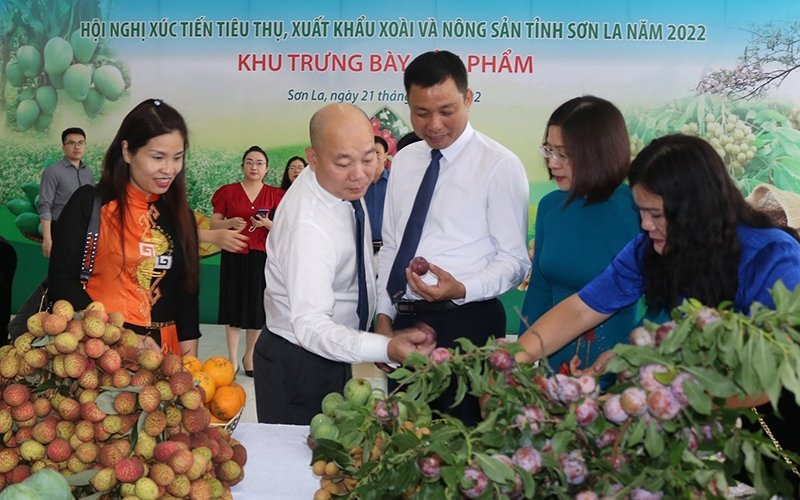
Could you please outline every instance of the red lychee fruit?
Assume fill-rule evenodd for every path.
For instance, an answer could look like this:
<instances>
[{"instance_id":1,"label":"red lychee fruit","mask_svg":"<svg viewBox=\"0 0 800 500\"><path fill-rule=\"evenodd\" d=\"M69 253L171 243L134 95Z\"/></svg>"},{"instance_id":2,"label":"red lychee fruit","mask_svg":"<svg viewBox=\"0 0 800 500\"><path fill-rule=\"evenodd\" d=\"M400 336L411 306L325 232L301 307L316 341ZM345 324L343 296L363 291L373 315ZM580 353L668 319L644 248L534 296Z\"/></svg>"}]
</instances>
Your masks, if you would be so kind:
<instances>
[{"instance_id":1,"label":"red lychee fruit","mask_svg":"<svg viewBox=\"0 0 800 500\"><path fill-rule=\"evenodd\" d=\"M168 441L163 441L157 444L154 450L154 457L158 462L167 463L171 456L180 449L188 449L184 443L180 443L176 441L166 440Z\"/></svg>"},{"instance_id":2,"label":"red lychee fruit","mask_svg":"<svg viewBox=\"0 0 800 500\"><path fill-rule=\"evenodd\" d=\"M179 449L171 455L167 462L176 474L184 474L190 469L194 461L194 457L188 449Z\"/></svg>"},{"instance_id":3,"label":"red lychee fruit","mask_svg":"<svg viewBox=\"0 0 800 500\"><path fill-rule=\"evenodd\" d=\"M179 355L172 353L167 353L161 363L160 370L162 374L168 377L177 372L183 370L183 365L181 357Z\"/></svg>"},{"instance_id":4,"label":"red lychee fruit","mask_svg":"<svg viewBox=\"0 0 800 500\"><path fill-rule=\"evenodd\" d=\"M180 396L194 387L194 384L192 376L188 371L180 371L173 374L169 377L169 381L172 391L176 396Z\"/></svg>"},{"instance_id":5,"label":"red lychee fruit","mask_svg":"<svg viewBox=\"0 0 800 500\"><path fill-rule=\"evenodd\" d=\"M53 336L60 334L65 331L68 321L65 317L55 314L47 314L41 321L42 328L45 334Z\"/></svg>"},{"instance_id":6,"label":"red lychee fruit","mask_svg":"<svg viewBox=\"0 0 800 500\"><path fill-rule=\"evenodd\" d=\"M160 410L156 410L146 415L143 427L145 433L153 437L159 436L163 432L166 427L167 419L166 414Z\"/></svg>"},{"instance_id":7,"label":"red lychee fruit","mask_svg":"<svg viewBox=\"0 0 800 500\"><path fill-rule=\"evenodd\" d=\"M136 457L121 458L114 466L114 468L116 479L120 482L124 482L131 483L136 481L144 475L144 465L140 459Z\"/></svg>"},{"instance_id":8,"label":"red lychee fruit","mask_svg":"<svg viewBox=\"0 0 800 500\"><path fill-rule=\"evenodd\" d=\"M113 349L108 349L98 360L98 364L103 371L107 373L113 373L121 368L122 362L120 355L117 351Z\"/></svg>"},{"instance_id":9,"label":"red lychee fruit","mask_svg":"<svg viewBox=\"0 0 800 500\"><path fill-rule=\"evenodd\" d=\"M148 476L158 485L166 487L175 480L175 472L165 463L160 463L156 462L150 468Z\"/></svg>"},{"instance_id":10,"label":"red lychee fruit","mask_svg":"<svg viewBox=\"0 0 800 500\"><path fill-rule=\"evenodd\" d=\"M51 310L52 314L56 314L62 316L69 321L73 318L75 312L73 307L71 303L63 299L59 299L52 304Z\"/></svg>"},{"instance_id":11,"label":"red lychee fruit","mask_svg":"<svg viewBox=\"0 0 800 500\"><path fill-rule=\"evenodd\" d=\"M207 428L210 422L210 412L207 408L200 406L202 407L192 410L186 408L183 412L182 423L183 425L189 433L197 432L201 432L206 428Z\"/></svg>"},{"instance_id":12,"label":"red lychee fruit","mask_svg":"<svg viewBox=\"0 0 800 500\"><path fill-rule=\"evenodd\" d=\"M71 352L64 357L64 365L65 371L69 377L77 379L85 372L88 366L88 359L83 355L76 352ZM71 335L70 333L65 335Z\"/></svg>"},{"instance_id":13,"label":"red lychee fruit","mask_svg":"<svg viewBox=\"0 0 800 500\"><path fill-rule=\"evenodd\" d=\"M160 367L164 357L163 353L159 350L151 349L143 349L138 352L138 363L144 368L153 371L157 370Z\"/></svg>"},{"instance_id":14,"label":"red lychee fruit","mask_svg":"<svg viewBox=\"0 0 800 500\"><path fill-rule=\"evenodd\" d=\"M48 444L46 448L47 456L50 460L57 463L66 461L72 453L72 449L68 441L62 438L56 438Z\"/></svg>"},{"instance_id":15,"label":"red lychee fruit","mask_svg":"<svg viewBox=\"0 0 800 500\"><path fill-rule=\"evenodd\" d=\"M84 344L84 352L89 358L96 359L100 358L102 355L108 348L102 340L98 338L89 338Z\"/></svg>"},{"instance_id":16,"label":"red lychee fruit","mask_svg":"<svg viewBox=\"0 0 800 500\"><path fill-rule=\"evenodd\" d=\"M29 400L31 394L29 388L23 384L13 383L5 387L2 393L2 400L11 407L17 407Z\"/></svg>"},{"instance_id":17,"label":"red lychee fruit","mask_svg":"<svg viewBox=\"0 0 800 500\"><path fill-rule=\"evenodd\" d=\"M152 412L156 410L161 402L161 394L155 386L152 385L148 385L141 388L138 397L139 406L146 412Z\"/></svg>"},{"instance_id":18,"label":"red lychee fruit","mask_svg":"<svg viewBox=\"0 0 800 500\"><path fill-rule=\"evenodd\" d=\"M92 316L85 316L82 320L84 334L88 337L101 339L103 337L105 329L105 324L102 319Z\"/></svg>"}]
</instances>

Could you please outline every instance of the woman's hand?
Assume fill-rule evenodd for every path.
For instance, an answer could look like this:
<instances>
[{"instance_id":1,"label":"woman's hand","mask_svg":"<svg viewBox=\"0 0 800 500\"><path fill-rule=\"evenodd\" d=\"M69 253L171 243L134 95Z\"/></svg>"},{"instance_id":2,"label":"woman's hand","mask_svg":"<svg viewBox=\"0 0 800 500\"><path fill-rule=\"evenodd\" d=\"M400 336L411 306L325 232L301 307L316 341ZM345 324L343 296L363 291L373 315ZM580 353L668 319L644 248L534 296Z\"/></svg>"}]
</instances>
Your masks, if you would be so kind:
<instances>
[{"instance_id":1,"label":"woman's hand","mask_svg":"<svg viewBox=\"0 0 800 500\"><path fill-rule=\"evenodd\" d=\"M152 337L144 335L137 335L139 342L137 347L141 350L144 349L150 349L155 350L160 352L161 348Z\"/></svg>"},{"instance_id":2,"label":"woman's hand","mask_svg":"<svg viewBox=\"0 0 800 500\"><path fill-rule=\"evenodd\" d=\"M264 227L268 230L272 230L271 229L273 222L266 216L255 215L250 218L251 224L256 227Z\"/></svg>"},{"instance_id":3,"label":"woman's hand","mask_svg":"<svg viewBox=\"0 0 800 500\"><path fill-rule=\"evenodd\" d=\"M584 375L597 376L604 374L606 372L607 364L615 355L613 351L609 350L600 354L592 365L592 366L585 370L580 370L581 361L578 356L573 356L569 364L570 372L573 377L579 377Z\"/></svg>"},{"instance_id":4,"label":"woman's hand","mask_svg":"<svg viewBox=\"0 0 800 500\"><path fill-rule=\"evenodd\" d=\"M229 229L232 229L236 231L240 231L244 230L247 225L246 220L240 217L234 217L226 220L229 222Z\"/></svg>"}]
</instances>

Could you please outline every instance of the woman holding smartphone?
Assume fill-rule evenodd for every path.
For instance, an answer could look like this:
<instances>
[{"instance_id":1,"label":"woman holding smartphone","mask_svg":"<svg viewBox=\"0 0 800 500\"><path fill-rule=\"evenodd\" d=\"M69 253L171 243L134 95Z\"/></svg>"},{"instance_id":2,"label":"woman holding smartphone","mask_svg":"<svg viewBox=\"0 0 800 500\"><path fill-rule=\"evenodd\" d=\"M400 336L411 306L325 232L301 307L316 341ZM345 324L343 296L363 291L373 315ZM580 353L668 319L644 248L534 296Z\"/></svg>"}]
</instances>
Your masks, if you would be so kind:
<instances>
[{"instance_id":1,"label":"woman holding smartphone","mask_svg":"<svg viewBox=\"0 0 800 500\"><path fill-rule=\"evenodd\" d=\"M252 377L253 348L265 321L263 298L265 286L264 269L266 258L266 237L272 225L272 215L286 191L264 184L269 160L266 152L258 146L251 146L244 154L242 160L243 181L222 186L212 195L213 214L211 220L211 229L227 229L239 232L249 237L248 247L238 252L221 251L219 310L218 322L226 325L226 340L231 361L238 371L238 349L240 330L246 329L246 349L242 361L246 375Z\"/></svg>"}]
</instances>

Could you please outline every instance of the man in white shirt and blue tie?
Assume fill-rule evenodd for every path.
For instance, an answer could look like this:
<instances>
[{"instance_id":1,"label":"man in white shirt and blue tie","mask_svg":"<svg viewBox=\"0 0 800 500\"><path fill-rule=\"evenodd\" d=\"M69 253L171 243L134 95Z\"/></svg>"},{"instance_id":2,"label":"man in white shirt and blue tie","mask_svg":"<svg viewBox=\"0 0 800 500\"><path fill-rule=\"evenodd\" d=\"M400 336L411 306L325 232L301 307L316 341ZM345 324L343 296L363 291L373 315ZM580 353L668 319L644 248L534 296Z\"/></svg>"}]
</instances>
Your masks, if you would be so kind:
<instances>
[{"instance_id":1,"label":"man in white shirt and blue tie","mask_svg":"<svg viewBox=\"0 0 800 500\"><path fill-rule=\"evenodd\" d=\"M376 331L389 334L395 329L425 323L436 329L438 346L453 347L455 338L465 337L482 346L490 336L501 337L506 333L505 311L497 297L521 282L530 266L527 247L528 182L522 163L510 150L471 127L468 116L474 93L468 88L466 68L457 55L445 50L423 53L413 60L405 70L404 81L413 129L423 140L406 147L395 156L386 195L380 255ZM445 394L435 407L472 424L480 418L477 400L473 398L456 408L450 408L454 391ZM430 272L422 277L407 268L414 255L425 257L430 262Z\"/></svg>"}]
</instances>

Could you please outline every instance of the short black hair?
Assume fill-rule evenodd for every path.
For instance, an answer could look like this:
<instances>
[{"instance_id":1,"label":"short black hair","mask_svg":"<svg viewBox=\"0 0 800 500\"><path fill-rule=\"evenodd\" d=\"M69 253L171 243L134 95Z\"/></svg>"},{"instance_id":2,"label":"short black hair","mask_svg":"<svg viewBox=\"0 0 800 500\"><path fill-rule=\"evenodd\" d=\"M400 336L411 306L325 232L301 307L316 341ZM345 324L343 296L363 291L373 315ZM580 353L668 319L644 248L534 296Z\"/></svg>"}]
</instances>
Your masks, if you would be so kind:
<instances>
[{"instance_id":1,"label":"short black hair","mask_svg":"<svg viewBox=\"0 0 800 500\"><path fill-rule=\"evenodd\" d=\"M444 82L451 77L460 93L465 94L468 88L467 72L464 63L455 53L443 50L426 52L416 57L407 67L404 74L404 84L407 95L410 91L411 84L424 88L428 88Z\"/></svg>"},{"instance_id":2,"label":"short black hair","mask_svg":"<svg viewBox=\"0 0 800 500\"><path fill-rule=\"evenodd\" d=\"M68 135L75 134L83 136L85 141L86 135L83 129L76 127L71 127L64 130L61 135L62 145L64 144Z\"/></svg>"},{"instance_id":3,"label":"short black hair","mask_svg":"<svg viewBox=\"0 0 800 500\"><path fill-rule=\"evenodd\" d=\"M374 143L376 144L380 144L384 147L384 152L387 153L389 152L388 144L384 138L380 136L376 135L374 137Z\"/></svg>"},{"instance_id":4,"label":"short black hair","mask_svg":"<svg viewBox=\"0 0 800 500\"><path fill-rule=\"evenodd\" d=\"M242 166L244 166L245 158L246 160L247 155L252 152L258 152L262 154L265 158L268 167L269 165L269 158L266 152L260 147L256 145L253 145L244 152L242 159Z\"/></svg>"}]
</instances>

